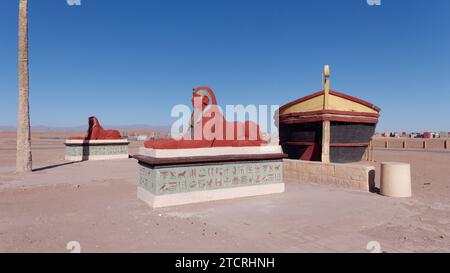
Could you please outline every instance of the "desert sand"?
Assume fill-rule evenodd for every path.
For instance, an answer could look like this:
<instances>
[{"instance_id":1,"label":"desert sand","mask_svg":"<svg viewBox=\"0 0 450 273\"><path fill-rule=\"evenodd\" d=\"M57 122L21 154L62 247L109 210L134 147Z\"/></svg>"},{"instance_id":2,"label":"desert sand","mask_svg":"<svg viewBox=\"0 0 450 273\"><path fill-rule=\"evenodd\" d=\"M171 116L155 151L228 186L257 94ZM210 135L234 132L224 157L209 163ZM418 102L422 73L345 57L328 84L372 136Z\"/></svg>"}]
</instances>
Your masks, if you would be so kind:
<instances>
[{"instance_id":1,"label":"desert sand","mask_svg":"<svg viewBox=\"0 0 450 273\"><path fill-rule=\"evenodd\" d=\"M134 159L72 163L65 162L63 140L54 136L81 135L81 132L51 132L33 133L33 144L34 173L19 175L14 173L15 155L15 134L11 132L0 132L0 252L70 252L65 248L69 241L79 241L82 252L370 252L366 245L371 241L378 241L383 252L450 252L450 152L422 151L375 150L374 157L377 162L361 162L379 167L380 161L399 161L412 163L413 198L403 199L388 198L377 194L354 191L327 186L290 181L286 183L286 193L273 195L182 206L153 210L137 199L136 192L138 175L137 164ZM142 143L132 142L129 153L134 154Z\"/></svg>"}]
</instances>

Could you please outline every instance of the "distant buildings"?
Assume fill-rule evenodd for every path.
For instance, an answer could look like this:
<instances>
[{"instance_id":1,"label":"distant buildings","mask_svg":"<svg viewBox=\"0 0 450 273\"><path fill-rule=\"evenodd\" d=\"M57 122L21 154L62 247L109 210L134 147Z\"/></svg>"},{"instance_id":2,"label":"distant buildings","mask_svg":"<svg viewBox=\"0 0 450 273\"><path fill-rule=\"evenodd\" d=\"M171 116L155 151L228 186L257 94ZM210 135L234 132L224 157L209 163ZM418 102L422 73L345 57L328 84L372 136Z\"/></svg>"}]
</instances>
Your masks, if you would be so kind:
<instances>
[{"instance_id":1,"label":"distant buildings","mask_svg":"<svg viewBox=\"0 0 450 273\"><path fill-rule=\"evenodd\" d=\"M434 139L439 138L443 139L447 139L450 138L450 132L440 131L442 132L409 132L411 133L403 132L391 132L387 133L385 132L381 133L377 133L376 132L375 137L379 137L398 138L413 138Z\"/></svg>"}]
</instances>

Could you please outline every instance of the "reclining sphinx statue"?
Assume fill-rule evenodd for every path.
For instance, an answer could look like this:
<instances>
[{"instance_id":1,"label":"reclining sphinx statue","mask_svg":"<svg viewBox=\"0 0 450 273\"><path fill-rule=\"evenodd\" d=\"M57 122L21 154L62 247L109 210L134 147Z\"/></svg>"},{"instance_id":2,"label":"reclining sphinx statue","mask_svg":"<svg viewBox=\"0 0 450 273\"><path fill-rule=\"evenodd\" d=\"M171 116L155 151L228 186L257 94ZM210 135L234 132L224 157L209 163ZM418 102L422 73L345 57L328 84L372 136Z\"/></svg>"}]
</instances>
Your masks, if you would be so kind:
<instances>
[{"instance_id":1,"label":"reclining sphinx statue","mask_svg":"<svg viewBox=\"0 0 450 273\"><path fill-rule=\"evenodd\" d=\"M228 147L260 146L266 143L261 137L260 128L258 124L249 121L243 122L231 122L227 121L218 107L216 97L211 88L203 86L193 89L192 102L194 110L192 114L189 129L180 140L170 139L163 139L149 140L144 143L145 148L158 149L181 149L197 148Z\"/></svg>"},{"instance_id":2,"label":"reclining sphinx statue","mask_svg":"<svg viewBox=\"0 0 450 273\"><path fill-rule=\"evenodd\" d=\"M87 136L83 137L72 137L68 139L70 140L113 140L122 139L122 137L118 130L104 130L96 117L92 116L93 117L89 117L89 126L87 134Z\"/></svg>"}]
</instances>

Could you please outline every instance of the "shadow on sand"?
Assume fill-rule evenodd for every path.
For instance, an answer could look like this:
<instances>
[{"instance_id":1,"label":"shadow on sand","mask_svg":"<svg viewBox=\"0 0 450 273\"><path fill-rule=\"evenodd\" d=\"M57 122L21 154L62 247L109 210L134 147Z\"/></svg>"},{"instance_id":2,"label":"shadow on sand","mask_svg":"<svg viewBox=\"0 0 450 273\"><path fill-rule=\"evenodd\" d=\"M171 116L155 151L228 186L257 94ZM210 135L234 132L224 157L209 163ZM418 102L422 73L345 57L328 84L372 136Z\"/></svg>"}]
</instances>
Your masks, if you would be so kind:
<instances>
[{"instance_id":1,"label":"shadow on sand","mask_svg":"<svg viewBox=\"0 0 450 273\"><path fill-rule=\"evenodd\" d=\"M372 193L380 194L380 188L378 187L376 187L376 175L375 170L370 170L369 173L369 191Z\"/></svg>"},{"instance_id":2,"label":"shadow on sand","mask_svg":"<svg viewBox=\"0 0 450 273\"><path fill-rule=\"evenodd\" d=\"M84 162L82 161L75 161L73 162L68 162L59 164L51 165L39 168L33 169L33 172L37 172L51 169L60 167L73 164L78 163Z\"/></svg>"}]
</instances>

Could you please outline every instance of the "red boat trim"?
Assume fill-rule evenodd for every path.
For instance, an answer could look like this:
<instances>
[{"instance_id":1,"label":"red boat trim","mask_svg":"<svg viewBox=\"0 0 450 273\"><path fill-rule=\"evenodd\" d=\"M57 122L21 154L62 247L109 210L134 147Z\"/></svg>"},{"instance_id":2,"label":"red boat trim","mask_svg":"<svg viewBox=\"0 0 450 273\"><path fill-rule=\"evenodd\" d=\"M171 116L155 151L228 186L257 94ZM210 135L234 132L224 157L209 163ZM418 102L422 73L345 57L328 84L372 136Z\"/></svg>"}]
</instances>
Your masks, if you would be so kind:
<instances>
[{"instance_id":1,"label":"red boat trim","mask_svg":"<svg viewBox=\"0 0 450 273\"><path fill-rule=\"evenodd\" d=\"M330 94L333 95L347 99L366 106L375 110L375 111L380 112L381 110L380 108L374 105L373 104L358 98L339 92L332 90L330 90ZM282 106L279 110L280 112L285 110L287 108L294 105L313 98L321 95L324 94L324 90L322 90L307 96L301 98L289 103Z\"/></svg>"},{"instance_id":2,"label":"red boat trim","mask_svg":"<svg viewBox=\"0 0 450 273\"><path fill-rule=\"evenodd\" d=\"M378 119L362 118L339 117L330 117L319 116L315 117L308 118L294 119L280 119L280 122L286 124L299 124L312 122L329 121L347 122L352 123L363 123L374 124L378 123Z\"/></svg>"},{"instance_id":3,"label":"red boat trim","mask_svg":"<svg viewBox=\"0 0 450 273\"><path fill-rule=\"evenodd\" d=\"M314 157L314 153L316 152L317 154L318 150L318 148L316 151L316 148L319 144L315 145L309 145L304 152L300 158L300 160L304 160L309 161L313 159Z\"/></svg>"},{"instance_id":4,"label":"red boat trim","mask_svg":"<svg viewBox=\"0 0 450 273\"><path fill-rule=\"evenodd\" d=\"M362 116L378 118L380 115L376 113L358 112L347 111L333 110L317 110L319 111L301 112L293 113L282 115L281 114L280 118L297 117L308 116L326 114L348 115L353 116Z\"/></svg>"}]
</instances>

